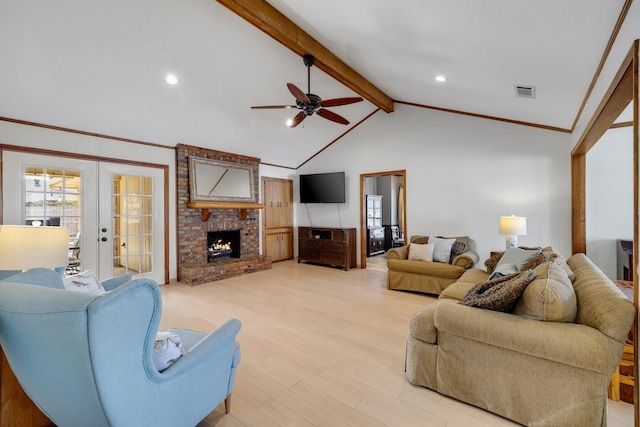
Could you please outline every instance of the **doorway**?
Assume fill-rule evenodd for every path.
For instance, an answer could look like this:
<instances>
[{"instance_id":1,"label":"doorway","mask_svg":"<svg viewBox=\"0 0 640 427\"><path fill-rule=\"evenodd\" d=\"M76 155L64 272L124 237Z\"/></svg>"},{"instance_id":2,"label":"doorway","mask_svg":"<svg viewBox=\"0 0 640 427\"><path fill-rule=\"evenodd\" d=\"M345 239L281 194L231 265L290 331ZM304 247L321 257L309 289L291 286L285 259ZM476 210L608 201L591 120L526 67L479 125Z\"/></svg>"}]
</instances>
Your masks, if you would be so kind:
<instances>
[{"instance_id":1,"label":"doorway","mask_svg":"<svg viewBox=\"0 0 640 427\"><path fill-rule=\"evenodd\" d=\"M161 169L88 160L73 159L9 151L4 151L3 156L3 223L8 224L18 224L64 226L70 229L69 261L68 274L91 269L100 280L129 272L136 277L148 277L160 283L166 283L165 239L161 237L165 234L165 215L161 214L165 209L164 173Z\"/></svg>"},{"instance_id":2,"label":"doorway","mask_svg":"<svg viewBox=\"0 0 640 427\"><path fill-rule=\"evenodd\" d=\"M390 247L405 242L406 231L406 170L401 170L360 174L360 209L361 213L360 234L360 262L361 268L367 268L368 259L376 266L380 265L378 258L369 258L368 254L375 253L379 254L387 251ZM380 200L380 212L376 210L376 200ZM386 262L382 262L383 266L386 267ZM373 252L368 249L374 248Z\"/></svg>"}]
</instances>

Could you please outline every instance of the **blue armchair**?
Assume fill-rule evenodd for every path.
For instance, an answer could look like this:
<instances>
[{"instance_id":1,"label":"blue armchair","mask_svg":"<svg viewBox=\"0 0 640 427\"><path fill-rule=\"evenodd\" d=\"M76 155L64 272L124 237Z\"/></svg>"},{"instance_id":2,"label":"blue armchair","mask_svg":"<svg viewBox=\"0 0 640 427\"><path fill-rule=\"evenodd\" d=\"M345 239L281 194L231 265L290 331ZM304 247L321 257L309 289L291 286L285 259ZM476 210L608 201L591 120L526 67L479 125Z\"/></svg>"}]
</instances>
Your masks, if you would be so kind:
<instances>
[{"instance_id":1,"label":"blue armchair","mask_svg":"<svg viewBox=\"0 0 640 427\"><path fill-rule=\"evenodd\" d=\"M64 290L60 276L52 270L34 269L0 281L0 343L11 367L23 388L40 409L59 427L143 426L193 427L224 401L228 414L230 393L233 389L236 369L240 361L240 350L235 338L240 329L240 321L229 319L209 334L175 329L171 331L179 335L187 353L162 373L157 370L152 359L153 346L161 315L161 297L157 283L151 280L139 279L118 283L121 279L103 283L108 292L98 296L86 293Z\"/></svg>"}]
</instances>

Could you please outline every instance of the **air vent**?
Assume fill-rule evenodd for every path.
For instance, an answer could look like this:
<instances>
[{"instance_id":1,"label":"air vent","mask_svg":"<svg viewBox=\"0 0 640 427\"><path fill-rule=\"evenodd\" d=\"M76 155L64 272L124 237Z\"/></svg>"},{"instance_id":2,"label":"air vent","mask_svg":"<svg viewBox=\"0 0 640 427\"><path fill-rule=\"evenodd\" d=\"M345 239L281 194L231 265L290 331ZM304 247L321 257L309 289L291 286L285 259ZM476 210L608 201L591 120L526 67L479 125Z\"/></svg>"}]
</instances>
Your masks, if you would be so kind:
<instances>
[{"instance_id":1,"label":"air vent","mask_svg":"<svg viewBox=\"0 0 640 427\"><path fill-rule=\"evenodd\" d=\"M529 98L535 98L536 96L535 94L536 90L535 86L515 85L514 84L516 95L516 96L520 97Z\"/></svg>"}]
</instances>

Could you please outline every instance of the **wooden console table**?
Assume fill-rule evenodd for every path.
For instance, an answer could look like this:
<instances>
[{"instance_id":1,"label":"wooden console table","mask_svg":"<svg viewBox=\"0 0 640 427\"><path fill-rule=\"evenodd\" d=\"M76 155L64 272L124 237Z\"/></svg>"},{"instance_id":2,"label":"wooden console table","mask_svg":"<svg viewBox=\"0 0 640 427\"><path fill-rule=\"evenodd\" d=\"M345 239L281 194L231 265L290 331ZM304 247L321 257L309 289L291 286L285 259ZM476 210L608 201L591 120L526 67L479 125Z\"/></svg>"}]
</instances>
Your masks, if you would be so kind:
<instances>
[{"instance_id":1,"label":"wooden console table","mask_svg":"<svg viewBox=\"0 0 640 427\"><path fill-rule=\"evenodd\" d=\"M46 427L53 426L53 423L43 414L26 394L18 382L17 379L9 366L3 351L0 348L0 427Z\"/></svg>"},{"instance_id":2,"label":"wooden console table","mask_svg":"<svg viewBox=\"0 0 640 427\"><path fill-rule=\"evenodd\" d=\"M298 262L305 261L327 265L339 266L344 267L345 271L356 266L356 228L302 227L298 227Z\"/></svg>"}]
</instances>

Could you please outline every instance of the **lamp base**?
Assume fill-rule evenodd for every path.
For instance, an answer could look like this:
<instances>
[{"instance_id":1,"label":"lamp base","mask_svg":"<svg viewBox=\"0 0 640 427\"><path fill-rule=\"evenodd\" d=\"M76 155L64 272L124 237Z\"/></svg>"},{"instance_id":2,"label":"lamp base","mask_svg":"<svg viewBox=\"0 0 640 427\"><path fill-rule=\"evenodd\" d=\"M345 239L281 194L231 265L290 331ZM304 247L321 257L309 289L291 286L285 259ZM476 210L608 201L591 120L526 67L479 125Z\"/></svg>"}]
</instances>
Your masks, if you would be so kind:
<instances>
[{"instance_id":1,"label":"lamp base","mask_svg":"<svg viewBox=\"0 0 640 427\"><path fill-rule=\"evenodd\" d=\"M517 235L506 235L506 247L507 249L511 248L515 248L517 247L517 243L518 237Z\"/></svg>"}]
</instances>

